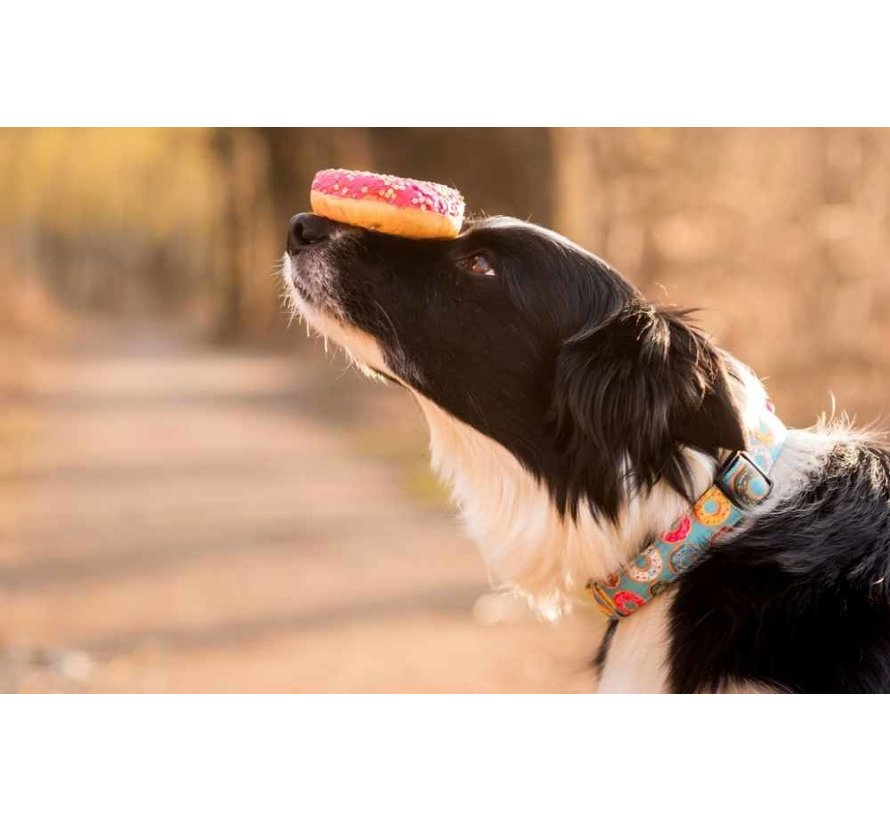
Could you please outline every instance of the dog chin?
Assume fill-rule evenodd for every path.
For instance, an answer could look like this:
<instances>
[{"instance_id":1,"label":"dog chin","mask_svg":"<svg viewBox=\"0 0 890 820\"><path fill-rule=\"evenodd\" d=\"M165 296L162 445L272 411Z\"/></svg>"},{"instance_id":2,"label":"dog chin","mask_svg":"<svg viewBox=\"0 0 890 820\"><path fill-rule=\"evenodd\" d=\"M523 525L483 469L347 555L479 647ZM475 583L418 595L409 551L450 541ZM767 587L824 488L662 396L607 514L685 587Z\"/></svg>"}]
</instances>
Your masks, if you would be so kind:
<instances>
[{"instance_id":1,"label":"dog chin","mask_svg":"<svg viewBox=\"0 0 890 820\"><path fill-rule=\"evenodd\" d=\"M332 304L320 307L310 303L295 285L296 267L289 255L285 254L283 262L282 273L285 289L285 299L292 316L297 316L313 331L342 348L363 374L373 379L381 379L383 374L398 381L387 365L381 347L374 337L345 322L340 315L340 311Z\"/></svg>"}]
</instances>

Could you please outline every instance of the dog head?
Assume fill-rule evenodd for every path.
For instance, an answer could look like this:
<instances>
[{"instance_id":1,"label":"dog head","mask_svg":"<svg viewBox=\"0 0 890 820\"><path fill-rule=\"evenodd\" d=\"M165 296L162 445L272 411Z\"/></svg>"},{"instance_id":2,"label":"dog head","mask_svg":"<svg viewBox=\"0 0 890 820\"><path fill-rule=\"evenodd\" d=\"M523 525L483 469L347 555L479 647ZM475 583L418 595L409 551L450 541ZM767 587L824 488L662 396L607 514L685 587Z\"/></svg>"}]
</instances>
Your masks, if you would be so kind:
<instances>
[{"instance_id":1,"label":"dog head","mask_svg":"<svg viewBox=\"0 0 890 820\"><path fill-rule=\"evenodd\" d=\"M543 488L557 519L573 520L583 513L601 521L617 521L631 498L647 494L661 481L687 500L695 489L688 454L691 450L716 459L722 450L744 449L742 426L723 356L679 312L655 307L607 263L554 232L517 220L499 217L468 222L459 237L447 240L413 240L350 227L307 213L292 219L284 268L285 282L296 308L310 324L346 348L361 365L412 390L434 429L433 453L453 484L463 480L448 463L448 448L464 447L464 460L483 462L478 441L493 442L512 457L533 485ZM489 476L474 482L476 494L485 483L503 486L503 467L489 465ZM486 503L517 504L504 489ZM442 419L454 420L462 433L442 433Z\"/></svg>"}]
</instances>

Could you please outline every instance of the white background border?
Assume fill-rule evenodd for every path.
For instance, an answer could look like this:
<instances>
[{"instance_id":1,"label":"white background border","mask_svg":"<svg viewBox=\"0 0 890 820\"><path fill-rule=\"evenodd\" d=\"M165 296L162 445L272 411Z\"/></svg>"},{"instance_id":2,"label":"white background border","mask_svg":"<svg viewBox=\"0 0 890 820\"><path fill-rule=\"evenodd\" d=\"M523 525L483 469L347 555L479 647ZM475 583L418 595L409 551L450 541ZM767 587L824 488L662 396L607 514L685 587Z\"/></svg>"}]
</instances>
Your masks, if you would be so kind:
<instances>
[{"instance_id":1,"label":"white background border","mask_svg":"<svg viewBox=\"0 0 890 820\"><path fill-rule=\"evenodd\" d=\"M58 696L0 697L0 762L3 817L218 818L342 818L672 817L694 818L876 816L883 812L887 722L882 699L864 697L666 696Z\"/></svg>"},{"instance_id":2,"label":"white background border","mask_svg":"<svg viewBox=\"0 0 890 820\"><path fill-rule=\"evenodd\" d=\"M882 4L852 0L842 3L749 0L745 3L620 1L474 2L360 2L321 0L282 2L218 3L161 0L148 4L54 1L5 5L0 61L4 125L774 125L888 124L886 24Z\"/></svg>"}]
</instances>

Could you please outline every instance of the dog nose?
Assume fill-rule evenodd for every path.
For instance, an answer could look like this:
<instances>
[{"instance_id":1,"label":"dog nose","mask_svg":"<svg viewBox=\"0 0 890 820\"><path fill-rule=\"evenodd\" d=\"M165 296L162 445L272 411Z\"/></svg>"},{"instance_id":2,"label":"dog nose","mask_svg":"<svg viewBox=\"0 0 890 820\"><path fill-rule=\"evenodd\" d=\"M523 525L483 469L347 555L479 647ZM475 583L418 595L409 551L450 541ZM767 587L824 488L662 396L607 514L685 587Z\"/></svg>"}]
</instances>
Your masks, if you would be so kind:
<instances>
[{"instance_id":1,"label":"dog nose","mask_svg":"<svg viewBox=\"0 0 890 820\"><path fill-rule=\"evenodd\" d=\"M287 238L287 252L293 252L298 249L321 242L329 238L334 223L327 219L310 213L301 213L294 216L290 222Z\"/></svg>"}]
</instances>

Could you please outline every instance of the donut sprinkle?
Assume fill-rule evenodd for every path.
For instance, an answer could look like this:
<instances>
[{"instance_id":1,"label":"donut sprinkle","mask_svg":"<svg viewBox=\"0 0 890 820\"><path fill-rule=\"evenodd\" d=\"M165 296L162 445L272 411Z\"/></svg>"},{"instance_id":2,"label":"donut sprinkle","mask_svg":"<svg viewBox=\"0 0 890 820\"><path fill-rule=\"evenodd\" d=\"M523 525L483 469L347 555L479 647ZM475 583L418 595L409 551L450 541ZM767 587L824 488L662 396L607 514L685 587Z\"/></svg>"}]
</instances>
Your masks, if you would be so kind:
<instances>
[{"instance_id":1,"label":"donut sprinkle","mask_svg":"<svg viewBox=\"0 0 890 820\"><path fill-rule=\"evenodd\" d=\"M463 215L464 201L459 191L438 183L367 172L338 169L328 169L317 172L310 190L326 195L346 199L376 201L397 207L429 211L451 217L459 218Z\"/></svg>"}]
</instances>

